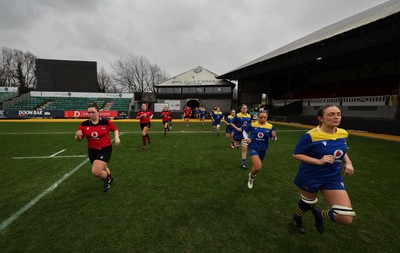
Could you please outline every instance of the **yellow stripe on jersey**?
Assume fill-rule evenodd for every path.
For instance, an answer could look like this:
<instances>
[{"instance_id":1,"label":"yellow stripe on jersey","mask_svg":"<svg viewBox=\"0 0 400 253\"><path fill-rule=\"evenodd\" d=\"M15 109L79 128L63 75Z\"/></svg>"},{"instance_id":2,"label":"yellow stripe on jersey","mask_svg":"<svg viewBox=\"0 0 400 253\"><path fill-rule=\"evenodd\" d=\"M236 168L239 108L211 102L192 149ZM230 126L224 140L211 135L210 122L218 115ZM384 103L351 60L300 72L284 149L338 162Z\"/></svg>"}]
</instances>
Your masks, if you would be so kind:
<instances>
[{"instance_id":1,"label":"yellow stripe on jersey","mask_svg":"<svg viewBox=\"0 0 400 253\"><path fill-rule=\"evenodd\" d=\"M214 114L222 114L222 112L214 112Z\"/></svg>"},{"instance_id":2,"label":"yellow stripe on jersey","mask_svg":"<svg viewBox=\"0 0 400 253\"><path fill-rule=\"evenodd\" d=\"M228 118L231 119L235 116L229 115L228 114Z\"/></svg>"},{"instance_id":3,"label":"yellow stripe on jersey","mask_svg":"<svg viewBox=\"0 0 400 253\"><path fill-rule=\"evenodd\" d=\"M272 129L273 125L272 127L272 124L266 123L263 125L262 125L257 122L254 122L250 125L253 127L263 128L268 129Z\"/></svg>"},{"instance_id":4,"label":"yellow stripe on jersey","mask_svg":"<svg viewBox=\"0 0 400 253\"><path fill-rule=\"evenodd\" d=\"M245 114L239 113L235 115L238 117L236 118L251 118L251 115L247 113Z\"/></svg>"},{"instance_id":5,"label":"yellow stripe on jersey","mask_svg":"<svg viewBox=\"0 0 400 253\"><path fill-rule=\"evenodd\" d=\"M348 136L348 132L345 130L341 128L336 128L336 130L337 130L335 134L330 134L323 132L319 127L315 127L317 128L312 129L306 133L310 134L311 138L313 142L317 141L330 140L336 140L340 138L347 138Z\"/></svg>"}]
</instances>

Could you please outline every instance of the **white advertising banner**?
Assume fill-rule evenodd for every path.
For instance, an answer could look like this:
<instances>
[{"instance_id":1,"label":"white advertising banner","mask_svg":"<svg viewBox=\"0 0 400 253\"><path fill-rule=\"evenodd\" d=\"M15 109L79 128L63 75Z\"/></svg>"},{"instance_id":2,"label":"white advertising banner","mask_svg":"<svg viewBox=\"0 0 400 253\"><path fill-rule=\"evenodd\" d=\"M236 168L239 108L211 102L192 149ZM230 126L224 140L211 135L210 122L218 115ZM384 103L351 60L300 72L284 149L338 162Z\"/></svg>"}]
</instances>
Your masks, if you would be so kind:
<instances>
[{"instance_id":1,"label":"white advertising banner","mask_svg":"<svg viewBox=\"0 0 400 253\"><path fill-rule=\"evenodd\" d=\"M181 111L181 105L180 100L164 100L164 103L167 104L168 104L169 110L174 111Z\"/></svg>"},{"instance_id":2,"label":"white advertising banner","mask_svg":"<svg viewBox=\"0 0 400 253\"><path fill-rule=\"evenodd\" d=\"M168 106L168 104L164 103L155 103L154 106L154 112L161 112L163 110L164 106Z\"/></svg>"}]
</instances>

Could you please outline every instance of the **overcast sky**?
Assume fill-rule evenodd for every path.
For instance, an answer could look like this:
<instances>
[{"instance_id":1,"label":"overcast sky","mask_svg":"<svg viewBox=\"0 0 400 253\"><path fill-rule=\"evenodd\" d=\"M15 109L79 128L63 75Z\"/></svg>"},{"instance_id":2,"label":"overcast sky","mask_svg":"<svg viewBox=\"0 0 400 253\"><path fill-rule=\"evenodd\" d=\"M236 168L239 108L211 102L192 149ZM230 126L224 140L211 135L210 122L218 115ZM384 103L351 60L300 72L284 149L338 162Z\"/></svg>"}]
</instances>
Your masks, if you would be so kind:
<instances>
[{"instance_id":1,"label":"overcast sky","mask_svg":"<svg viewBox=\"0 0 400 253\"><path fill-rule=\"evenodd\" d=\"M386 0L175 0L0 0L0 47L6 47L30 52L39 58L52 59L96 61L99 70L101 66L109 69L109 64L129 55L144 56L151 62L160 66L171 76L178 75L200 65L220 76L250 61L326 26L385 2Z\"/></svg>"}]
</instances>

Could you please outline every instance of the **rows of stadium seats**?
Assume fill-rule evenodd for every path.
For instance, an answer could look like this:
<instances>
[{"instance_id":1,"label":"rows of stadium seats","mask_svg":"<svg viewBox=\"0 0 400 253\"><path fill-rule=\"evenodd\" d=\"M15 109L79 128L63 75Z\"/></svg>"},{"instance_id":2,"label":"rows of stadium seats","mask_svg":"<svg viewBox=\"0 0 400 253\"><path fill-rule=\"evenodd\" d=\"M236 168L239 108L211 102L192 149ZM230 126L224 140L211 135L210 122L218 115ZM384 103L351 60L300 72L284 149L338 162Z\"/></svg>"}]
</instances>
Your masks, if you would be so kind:
<instances>
[{"instance_id":1,"label":"rows of stadium seats","mask_svg":"<svg viewBox=\"0 0 400 253\"><path fill-rule=\"evenodd\" d=\"M96 102L101 110L105 105L109 105L108 110L129 110L131 99L123 98L112 99L104 98L88 98L66 97L29 97L28 100L16 103L7 109L26 110L34 110L38 109L47 110L86 110L91 103Z\"/></svg>"},{"instance_id":2,"label":"rows of stadium seats","mask_svg":"<svg viewBox=\"0 0 400 253\"><path fill-rule=\"evenodd\" d=\"M0 92L0 103L1 103L14 97L18 95L18 93L16 92Z\"/></svg>"}]
</instances>

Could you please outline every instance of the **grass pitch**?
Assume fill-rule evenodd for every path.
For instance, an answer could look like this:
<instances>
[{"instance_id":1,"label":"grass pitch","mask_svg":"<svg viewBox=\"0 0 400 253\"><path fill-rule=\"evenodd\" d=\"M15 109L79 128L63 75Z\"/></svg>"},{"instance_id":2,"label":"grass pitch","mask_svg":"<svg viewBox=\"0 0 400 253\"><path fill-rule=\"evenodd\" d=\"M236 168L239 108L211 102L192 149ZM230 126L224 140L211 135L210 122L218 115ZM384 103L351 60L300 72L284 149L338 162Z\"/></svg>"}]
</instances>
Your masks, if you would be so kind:
<instances>
[{"instance_id":1,"label":"grass pitch","mask_svg":"<svg viewBox=\"0 0 400 253\"><path fill-rule=\"evenodd\" d=\"M353 176L344 178L356 215L353 225L345 227L326 222L326 232L321 235L314 228L312 215L308 212L304 219L307 235L300 235L289 222L299 197L297 189L292 182L299 163L290 156L298 140L307 129L276 125L279 141L271 144L262 171L258 174L252 190L247 189L247 179L249 171L240 169L240 150L230 149L224 134L216 136L209 122L204 126L196 122L187 127L182 123L174 123L172 131L163 138L162 123L153 122L150 134L152 142L146 150L141 150L141 135L138 123L115 122L121 133L121 145L113 147L113 153L109 166L115 179L109 192L102 193L102 182L91 175L90 164L86 159L86 142L75 142L73 138L79 121L71 123L36 123L20 122L14 123L0 122L0 169L1 181L0 210L0 248L2 252L333 252L398 252L400 248L398 226L400 219L398 214L400 185L398 173L398 157L400 142L373 139L351 135L348 141L350 157L356 170ZM328 208L321 195L318 207ZM248 168L252 164L248 158Z\"/></svg>"}]
</instances>

